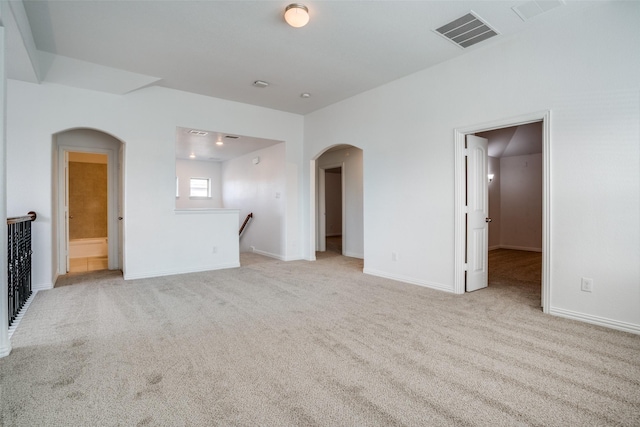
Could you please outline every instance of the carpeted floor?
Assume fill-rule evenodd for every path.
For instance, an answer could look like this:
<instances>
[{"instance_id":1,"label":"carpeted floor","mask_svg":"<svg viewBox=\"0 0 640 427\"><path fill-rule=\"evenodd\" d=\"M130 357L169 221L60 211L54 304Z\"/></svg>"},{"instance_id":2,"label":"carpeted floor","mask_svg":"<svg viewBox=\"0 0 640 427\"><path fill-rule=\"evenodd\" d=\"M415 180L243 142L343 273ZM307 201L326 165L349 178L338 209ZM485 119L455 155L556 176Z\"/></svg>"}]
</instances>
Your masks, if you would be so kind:
<instances>
[{"instance_id":1,"label":"carpeted floor","mask_svg":"<svg viewBox=\"0 0 640 427\"><path fill-rule=\"evenodd\" d=\"M528 280L507 277L513 269L506 267L502 273L492 260L490 288L463 295L454 295L361 274L363 261L328 252L319 254L317 262L283 262L252 254L242 254L242 268L124 282L117 273L101 272L86 282L88 276L67 276L55 289L38 293L12 338L13 353L0 361L1 426L203 426L218 425L311 426L379 426L383 425L440 426L571 426L640 425L640 336L545 315L540 310L540 285Z\"/></svg>"}]
</instances>

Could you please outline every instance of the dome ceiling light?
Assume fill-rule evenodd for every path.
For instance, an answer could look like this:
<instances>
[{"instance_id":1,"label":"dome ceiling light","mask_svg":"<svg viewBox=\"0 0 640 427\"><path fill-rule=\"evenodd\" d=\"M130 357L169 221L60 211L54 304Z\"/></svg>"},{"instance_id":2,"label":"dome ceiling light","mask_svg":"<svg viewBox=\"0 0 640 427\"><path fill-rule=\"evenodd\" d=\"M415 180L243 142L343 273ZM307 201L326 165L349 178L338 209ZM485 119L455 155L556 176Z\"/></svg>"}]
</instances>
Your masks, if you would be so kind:
<instances>
[{"instance_id":1,"label":"dome ceiling light","mask_svg":"<svg viewBox=\"0 0 640 427\"><path fill-rule=\"evenodd\" d=\"M297 28L305 26L309 21L309 17L308 8L301 4L296 3L292 3L287 6L285 10L284 17L286 22L291 26Z\"/></svg>"}]
</instances>

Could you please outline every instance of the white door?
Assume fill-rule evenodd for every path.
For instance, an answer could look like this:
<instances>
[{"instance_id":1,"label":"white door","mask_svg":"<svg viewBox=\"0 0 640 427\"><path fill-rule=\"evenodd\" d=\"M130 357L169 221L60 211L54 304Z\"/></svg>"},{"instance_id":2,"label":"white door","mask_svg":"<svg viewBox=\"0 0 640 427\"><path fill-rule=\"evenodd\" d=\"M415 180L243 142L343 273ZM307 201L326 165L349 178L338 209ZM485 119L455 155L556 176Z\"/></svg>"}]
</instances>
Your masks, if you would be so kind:
<instances>
[{"instance_id":1,"label":"white door","mask_svg":"<svg viewBox=\"0 0 640 427\"><path fill-rule=\"evenodd\" d=\"M64 151L64 197L64 216L65 220L64 224L65 228L63 235L64 239L64 252L63 256L65 257L65 274L70 271L69 248L69 236L70 218L71 220L69 209L69 151Z\"/></svg>"},{"instance_id":2,"label":"white door","mask_svg":"<svg viewBox=\"0 0 640 427\"><path fill-rule=\"evenodd\" d=\"M123 208L124 192L123 171L124 151L124 147L122 143L120 143L118 152L117 173L117 186L118 190L117 201L117 210L118 232L118 256L117 258L118 264L116 268L124 269L123 252L124 239L123 220L124 213Z\"/></svg>"},{"instance_id":3,"label":"white door","mask_svg":"<svg viewBox=\"0 0 640 427\"><path fill-rule=\"evenodd\" d=\"M466 262L467 266L466 277L466 291L468 292L488 287L488 224L489 220L488 215L488 156L487 151L488 143L487 139L471 135L466 135L467 159L467 249Z\"/></svg>"}]
</instances>

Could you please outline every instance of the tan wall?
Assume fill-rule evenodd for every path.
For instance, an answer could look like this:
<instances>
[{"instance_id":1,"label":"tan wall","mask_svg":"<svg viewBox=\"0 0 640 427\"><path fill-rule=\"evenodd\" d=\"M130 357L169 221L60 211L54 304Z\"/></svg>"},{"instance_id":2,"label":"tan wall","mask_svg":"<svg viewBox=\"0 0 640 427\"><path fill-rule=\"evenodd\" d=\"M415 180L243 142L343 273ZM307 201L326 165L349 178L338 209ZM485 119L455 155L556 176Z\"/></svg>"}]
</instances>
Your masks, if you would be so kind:
<instances>
[{"instance_id":1,"label":"tan wall","mask_svg":"<svg viewBox=\"0 0 640 427\"><path fill-rule=\"evenodd\" d=\"M69 210L72 217L69 222L69 239L101 237L107 237L107 164L69 162Z\"/></svg>"}]
</instances>

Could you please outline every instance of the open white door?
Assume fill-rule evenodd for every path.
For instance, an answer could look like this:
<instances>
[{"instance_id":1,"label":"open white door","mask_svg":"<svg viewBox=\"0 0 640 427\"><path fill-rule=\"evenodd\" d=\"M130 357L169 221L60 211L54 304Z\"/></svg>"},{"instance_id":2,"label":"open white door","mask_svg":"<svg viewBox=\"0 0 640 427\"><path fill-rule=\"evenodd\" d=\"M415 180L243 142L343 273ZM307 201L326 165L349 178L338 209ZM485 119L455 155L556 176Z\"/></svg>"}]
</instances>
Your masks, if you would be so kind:
<instances>
[{"instance_id":1,"label":"open white door","mask_svg":"<svg viewBox=\"0 0 640 427\"><path fill-rule=\"evenodd\" d=\"M490 219L488 215L488 183L487 179L488 165L488 140L474 135L466 135L467 161L467 225L466 229L467 239L467 247L466 262L467 266L466 277L466 292L474 291L488 286L488 223Z\"/></svg>"},{"instance_id":2,"label":"open white door","mask_svg":"<svg viewBox=\"0 0 640 427\"><path fill-rule=\"evenodd\" d=\"M118 241L118 253L117 262L118 260L117 268L124 270L124 258L123 254L124 238L123 221L124 213L123 209L124 191L123 163L124 161L124 145L120 142L118 153L117 173L118 191L117 201Z\"/></svg>"},{"instance_id":3,"label":"open white door","mask_svg":"<svg viewBox=\"0 0 640 427\"><path fill-rule=\"evenodd\" d=\"M69 152L65 150L64 153L64 216L65 219L64 224L64 231L63 235L64 239L64 256L66 265L64 275L70 271L69 248L69 228L70 224L69 201Z\"/></svg>"}]
</instances>

